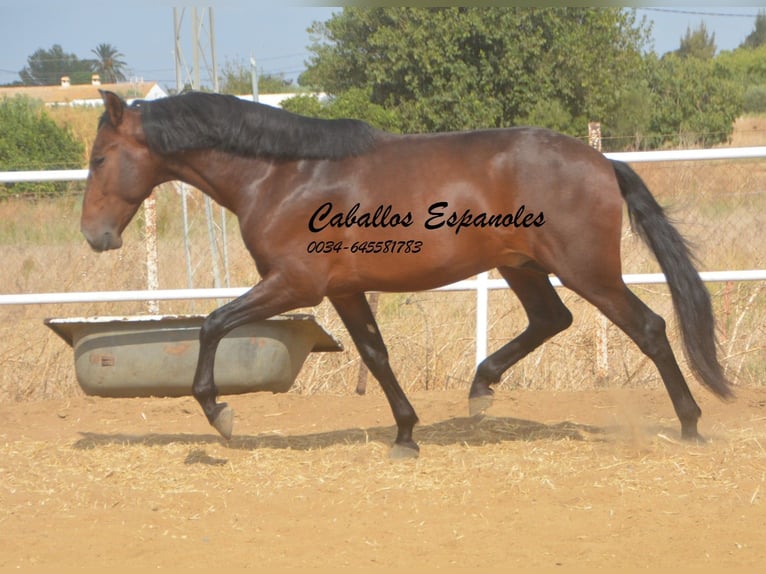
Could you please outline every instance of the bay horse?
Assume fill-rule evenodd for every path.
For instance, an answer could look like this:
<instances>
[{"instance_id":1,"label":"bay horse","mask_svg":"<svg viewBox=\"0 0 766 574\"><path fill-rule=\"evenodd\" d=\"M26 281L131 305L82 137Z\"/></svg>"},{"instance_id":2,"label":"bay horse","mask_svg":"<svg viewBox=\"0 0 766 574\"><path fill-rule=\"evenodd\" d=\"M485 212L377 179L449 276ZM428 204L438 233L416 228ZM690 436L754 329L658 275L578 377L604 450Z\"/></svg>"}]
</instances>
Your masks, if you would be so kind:
<instances>
[{"instance_id":1,"label":"bay horse","mask_svg":"<svg viewBox=\"0 0 766 574\"><path fill-rule=\"evenodd\" d=\"M711 299L695 268L688 246L635 171L626 164L609 159L579 140L545 129L529 127L412 135L390 135L357 120L320 120L224 95L190 93L127 105L118 95L101 91L105 107L92 148L80 227L89 245L98 252L122 247L122 232L156 185L179 179L201 190L237 216L243 239L261 280L242 296L211 312L200 329L200 351L191 389L211 425L228 440L233 430L233 409L218 401L213 374L217 346L226 333L238 326L298 308L317 306L326 296L337 311L367 367L380 384L390 404L397 429L391 457L417 456L419 448L412 435L417 416L391 369L385 344L365 296L366 291L409 292L435 288L495 268L518 297L528 317L527 329L479 363L468 394L472 413L482 412L491 404L492 388L506 370L552 336L570 326L573 318L548 279L553 274L622 329L657 367L679 419L683 439L702 440L696 428L701 412L689 389L666 336L664 320L648 308L622 281L620 252L622 205L626 203L631 224L655 255L666 276L691 370L710 391L724 399L734 396L718 359Z\"/></svg>"}]
</instances>

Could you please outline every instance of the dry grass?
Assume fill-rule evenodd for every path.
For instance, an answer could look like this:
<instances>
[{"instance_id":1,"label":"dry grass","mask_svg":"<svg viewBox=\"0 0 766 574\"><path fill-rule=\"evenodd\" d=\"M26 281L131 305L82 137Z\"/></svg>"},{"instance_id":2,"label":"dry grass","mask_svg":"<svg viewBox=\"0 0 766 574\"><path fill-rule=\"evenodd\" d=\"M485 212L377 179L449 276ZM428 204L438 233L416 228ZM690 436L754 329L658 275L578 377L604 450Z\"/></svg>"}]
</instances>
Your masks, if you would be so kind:
<instances>
[{"instance_id":1,"label":"dry grass","mask_svg":"<svg viewBox=\"0 0 766 574\"><path fill-rule=\"evenodd\" d=\"M730 146L735 147L761 146L766 144L766 117L759 115L746 115L737 119L734 125L734 130Z\"/></svg>"}]
</instances>

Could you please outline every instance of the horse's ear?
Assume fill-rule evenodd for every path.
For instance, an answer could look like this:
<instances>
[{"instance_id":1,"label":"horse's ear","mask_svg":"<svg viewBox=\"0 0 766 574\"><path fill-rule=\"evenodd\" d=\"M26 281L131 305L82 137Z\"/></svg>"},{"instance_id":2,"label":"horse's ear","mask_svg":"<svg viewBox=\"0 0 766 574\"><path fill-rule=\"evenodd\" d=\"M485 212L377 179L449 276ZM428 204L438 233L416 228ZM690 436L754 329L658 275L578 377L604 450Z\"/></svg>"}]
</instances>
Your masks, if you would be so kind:
<instances>
[{"instance_id":1,"label":"horse's ear","mask_svg":"<svg viewBox=\"0 0 766 574\"><path fill-rule=\"evenodd\" d=\"M109 91L99 90L103 100L105 108L112 126L118 127L122 121L124 110L126 106L125 102L117 95Z\"/></svg>"}]
</instances>

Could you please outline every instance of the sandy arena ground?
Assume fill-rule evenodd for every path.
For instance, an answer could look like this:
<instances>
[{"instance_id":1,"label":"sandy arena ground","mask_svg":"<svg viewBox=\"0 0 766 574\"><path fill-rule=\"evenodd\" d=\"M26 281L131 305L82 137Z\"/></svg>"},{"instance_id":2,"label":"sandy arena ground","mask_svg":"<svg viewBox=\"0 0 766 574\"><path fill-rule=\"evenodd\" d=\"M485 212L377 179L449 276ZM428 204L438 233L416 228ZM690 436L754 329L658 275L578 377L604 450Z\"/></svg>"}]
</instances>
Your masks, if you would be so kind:
<instances>
[{"instance_id":1,"label":"sandy arena ground","mask_svg":"<svg viewBox=\"0 0 766 574\"><path fill-rule=\"evenodd\" d=\"M422 448L420 459L391 462L386 456L395 431L386 401L377 391L367 396L317 396L255 394L227 397L236 412L235 437L227 444L214 434L192 399L92 399L0 404L0 566L47 565L168 567L277 566L635 566L763 566L766 554L766 388L739 389L737 402L723 404L704 391L694 388L704 413L700 428L709 440L706 446L679 442L679 427L664 391L525 392L501 390L488 416L481 420L467 418L464 392L421 392L411 397L422 419L415 436Z\"/></svg>"}]
</instances>

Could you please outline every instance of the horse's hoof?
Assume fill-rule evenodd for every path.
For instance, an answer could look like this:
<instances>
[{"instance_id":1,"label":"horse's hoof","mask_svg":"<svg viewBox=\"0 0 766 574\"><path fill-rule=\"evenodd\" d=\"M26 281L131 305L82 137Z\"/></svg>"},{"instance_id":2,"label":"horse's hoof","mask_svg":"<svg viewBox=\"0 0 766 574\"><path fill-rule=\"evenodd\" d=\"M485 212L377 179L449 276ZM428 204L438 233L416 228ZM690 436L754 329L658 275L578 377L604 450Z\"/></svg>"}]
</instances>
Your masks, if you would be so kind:
<instances>
[{"instance_id":1,"label":"horse's hoof","mask_svg":"<svg viewBox=\"0 0 766 574\"><path fill-rule=\"evenodd\" d=\"M469 416L473 417L482 415L493 405L493 399L492 395L485 395L469 398Z\"/></svg>"},{"instance_id":2,"label":"horse's hoof","mask_svg":"<svg viewBox=\"0 0 766 574\"><path fill-rule=\"evenodd\" d=\"M419 454L419 447L414 443L411 445L394 444L389 453L389 458L392 460L401 460L418 458Z\"/></svg>"},{"instance_id":3,"label":"horse's hoof","mask_svg":"<svg viewBox=\"0 0 766 574\"><path fill-rule=\"evenodd\" d=\"M229 406L224 405L217 414L211 424L226 440L230 440L233 432L234 412Z\"/></svg>"},{"instance_id":4,"label":"horse's hoof","mask_svg":"<svg viewBox=\"0 0 766 574\"><path fill-rule=\"evenodd\" d=\"M686 442L695 444L700 445L705 445L708 441L695 430L682 430L682 439Z\"/></svg>"}]
</instances>

